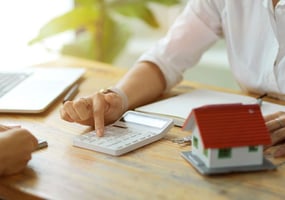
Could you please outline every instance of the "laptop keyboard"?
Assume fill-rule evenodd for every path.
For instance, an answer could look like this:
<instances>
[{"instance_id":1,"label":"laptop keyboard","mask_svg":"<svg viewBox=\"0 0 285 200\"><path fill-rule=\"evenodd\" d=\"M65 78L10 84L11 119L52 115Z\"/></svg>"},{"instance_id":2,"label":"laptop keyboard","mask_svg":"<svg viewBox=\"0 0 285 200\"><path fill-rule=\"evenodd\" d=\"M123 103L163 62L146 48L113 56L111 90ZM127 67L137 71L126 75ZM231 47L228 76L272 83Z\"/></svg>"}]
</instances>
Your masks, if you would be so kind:
<instances>
[{"instance_id":1,"label":"laptop keyboard","mask_svg":"<svg viewBox=\"0 0 285 200\"><path fill-rule=\"evenodd\" d=\"M19 73L13 72L14 73L9 72L5 73L1 72L0 75L0 97L1 97L12 89L16 86L21 82L27 78L32 73L22 73L24 72Z\"/></svg>"}]
</instances>

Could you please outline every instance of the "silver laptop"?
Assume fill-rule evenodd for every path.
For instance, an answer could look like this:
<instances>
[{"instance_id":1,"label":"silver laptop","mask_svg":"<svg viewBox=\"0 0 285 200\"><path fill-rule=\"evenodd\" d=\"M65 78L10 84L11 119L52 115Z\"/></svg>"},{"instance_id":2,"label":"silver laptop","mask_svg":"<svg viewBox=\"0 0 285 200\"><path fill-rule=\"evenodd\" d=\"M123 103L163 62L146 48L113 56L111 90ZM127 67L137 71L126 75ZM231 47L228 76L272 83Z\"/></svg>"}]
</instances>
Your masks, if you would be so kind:
<instances>
[{"instance_id":1,"label":"silver laptop","mask_svg":"<svg viewBox=\"0 0 285 200\"><path fill-rule=\"evenodd\" d=\"M47 67L43 68L35 67L27 68L19 70L0 70L0 113L40 113L44 111L58 98L70 88L73 84L77 82L80 78L84 74L85 70L81 68L68 68L64 67L60 68Z\"/></svg>"}]
</instances>

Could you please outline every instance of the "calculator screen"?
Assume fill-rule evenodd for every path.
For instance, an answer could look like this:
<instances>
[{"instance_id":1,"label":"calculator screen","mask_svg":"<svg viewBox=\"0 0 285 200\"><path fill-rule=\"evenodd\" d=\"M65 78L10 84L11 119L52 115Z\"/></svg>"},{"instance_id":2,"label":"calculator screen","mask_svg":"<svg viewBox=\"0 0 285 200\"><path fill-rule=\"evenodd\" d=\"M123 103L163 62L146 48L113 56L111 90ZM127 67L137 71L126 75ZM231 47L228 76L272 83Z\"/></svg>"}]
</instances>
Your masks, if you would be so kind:
<instances>
[{"instance_id":1,"label":"calculator screen","mask_svg":"<svg viewBox=\"0 0 285 200\"><path fill-rule=\"evenodd\" d=\"M130 122L135 123L152 127L158 128L162 128L167 122L165 120L156 118L148 117L143 116L129 113L130 114L125 115L120 121L126 122Z\"/></svg>"}]
</instances>

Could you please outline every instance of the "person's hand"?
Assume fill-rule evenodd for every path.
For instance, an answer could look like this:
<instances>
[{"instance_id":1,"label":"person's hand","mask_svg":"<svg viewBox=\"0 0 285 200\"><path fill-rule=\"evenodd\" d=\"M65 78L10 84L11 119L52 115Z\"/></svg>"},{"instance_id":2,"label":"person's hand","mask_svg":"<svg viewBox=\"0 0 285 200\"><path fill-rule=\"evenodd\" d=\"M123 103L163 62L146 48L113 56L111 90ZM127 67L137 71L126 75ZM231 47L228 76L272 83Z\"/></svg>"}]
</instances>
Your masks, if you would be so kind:
<instances>
[{"instance_id":1,"label":"person's hand","mask_svg":"<svg viewBox=\"0 0 285 200\"><path fill-rule=\"evenodd\" d=\"M21 126L20 125L10 126L5 125L1 124L0 125L0 132L2 132L8 130L12 128L20 128Z\"/></svg>"},{"instance_id":2,"label":"person's hand","mask_svg":"<svg viewBox=\"0 0 285 200\"><path fill-rule=\"evenodd\" d=\"M273 153L274 158L275 157L278 157L285 156L285 142L284 144L285 138L285 112L279 112L272 114L264 117L266 124L267 127L271 134L272 143L271 146L266 147L267 150L269 147L278 145L276 149Z\"/></svg>"},{"instance_id":3,"label":"person's hand","mask_svg":"<svg viewBox=\"0 0 285 200\"><path fill-rule=\"evenodd\" d=\"M124 111L122 108L122 98L115 93L111 93L103 94L99 92L91 96L72 101L68 101L64 103L64 104L60 110L61 118L69 122L74 122L79 123L85 125L94 126L94 127L98 136L103 136L104 132L104 126L111 123L115 121L122 115Z\"/></svg>"},{"instance_id":4,"label":"person's hand","mask_svg":"<svg viewBox=\"0 0 285 200\"><path fill-rule=\"evenodd\" d=\"M37 140L30 132L25 129L19 128L11 128L8 126L0 125L0 175L10 175L22 171L26 166L28 162L31 158L31 154L37 147Z\"/></svg>"}]
</instances>

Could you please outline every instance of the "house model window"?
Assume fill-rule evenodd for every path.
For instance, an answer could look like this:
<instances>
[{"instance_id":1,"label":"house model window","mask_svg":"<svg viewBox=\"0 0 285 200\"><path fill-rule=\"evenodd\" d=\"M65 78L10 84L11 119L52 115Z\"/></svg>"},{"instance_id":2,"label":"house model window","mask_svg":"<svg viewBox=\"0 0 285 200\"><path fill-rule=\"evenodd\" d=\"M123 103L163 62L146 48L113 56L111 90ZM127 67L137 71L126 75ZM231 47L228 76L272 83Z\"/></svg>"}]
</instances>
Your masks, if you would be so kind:
<instances>
[{"instance_id":1,"label":"house model window","mask_svg":"<svg viewBox=\"0 0 285 200\"><path fill-rule=\"evenodd\" d=\"M227 148L223 149L219 149L218 152L218 158L221 159L228 159L226 158L230 159L231 157L231 148Z\"/></svg>"},{"instance_id":2,"label":"house model window","mask_svg":"<svg viewBox=\"0 0 285 200\"><path fill-rule=\"evenodd\" d=\"M271 143L270 135L266 127L259 105L255 104L214 104L200 107L192 110L184 124L183 129L192 132L192 147L191 151L182 153L182 155L186 160L195 165L201 173L220 173L236 171L242 171L268 169L275 169L275 166L265 159L263 155L263 146Z\"/></svg>"}]
</instances>

